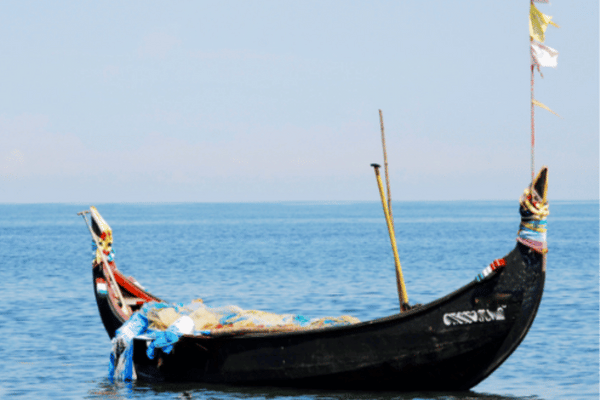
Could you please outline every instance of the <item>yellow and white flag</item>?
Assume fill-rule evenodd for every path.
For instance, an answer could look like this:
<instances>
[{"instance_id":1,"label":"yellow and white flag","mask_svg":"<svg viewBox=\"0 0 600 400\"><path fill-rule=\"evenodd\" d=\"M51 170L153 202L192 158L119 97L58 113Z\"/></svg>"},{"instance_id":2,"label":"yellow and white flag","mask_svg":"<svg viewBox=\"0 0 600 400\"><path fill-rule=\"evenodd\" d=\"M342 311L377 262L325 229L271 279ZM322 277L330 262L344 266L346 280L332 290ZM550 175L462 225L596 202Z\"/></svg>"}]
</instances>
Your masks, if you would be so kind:
<instances>
[{"instance_id":1,"label":"yellow and white flag","mask_svg":"<svg viewBox=\"0 0 600 400\"><path fill-rule=\"evenodd\" d=\"M535 40L541 43L543 43L545 39L545 32L549 24L550 24L558 28L560 27L550 19L552 19L552 17L544 14L539 11L532 1L530 8L530 15L529 24L530 36Z\"/></svg>"},{"instance_id":2,"label":"yellow and white flag","mask_svg":"<svg viewBox=\"0 0 600 400\"><path fill-rule=\"evenodd\" d=\"M558 51L548 46L542 44L535 41L531 41L531 64L540 67L550 67L557 68L557 60L559 53Z\"/></svg>"},{"instance_id":3,"label":"yellow and white flag","mask_svg":"<svg viewBox=\"0 0 600 400\"><path fill-rule=\"evenodd\" d=\"M547 110L548 111L561 118L563 118L558 114L542 103L534 99L533 98L532 102L534 105Z\"/></svg>"}]
</instances>

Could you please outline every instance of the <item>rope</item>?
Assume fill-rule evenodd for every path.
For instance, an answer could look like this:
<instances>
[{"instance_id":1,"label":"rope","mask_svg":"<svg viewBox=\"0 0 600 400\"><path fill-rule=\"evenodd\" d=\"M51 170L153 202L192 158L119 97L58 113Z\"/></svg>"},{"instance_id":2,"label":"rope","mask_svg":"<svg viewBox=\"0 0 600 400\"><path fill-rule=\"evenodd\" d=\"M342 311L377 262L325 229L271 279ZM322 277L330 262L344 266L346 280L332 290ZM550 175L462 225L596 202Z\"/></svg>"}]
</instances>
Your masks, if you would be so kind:
<instances>
[{"instance_id":1,"label":"rope","mask_svg":"<svg viewBox=\"0 0 600 400\"><path fill-rule=\"evenodd\" d=\"M527 246L537 252L544 254L547 252L546 234L547 230L546 222L546 218L549 214L548 203L540 201L540 202L534 200L537 194L529 187L524 190L520 200L520 206L521 222L517 236L517 241Z\"/></svg>"},{"instance_id":2,"label":"rope","mask_svg":"<svg viewBox=\"0 0 600 400\"><path fill-rule=\"evenodd\" d=\"M522 215L522 219L530 220L528 219L542 220L546 218L549 214L548 203L544 203L538 202L534 200L532 194L532 189L528 187L521 196L520 200L520 204L522 208L528 211L531 215L526 216Z\"/></svg>"}]
</instances>

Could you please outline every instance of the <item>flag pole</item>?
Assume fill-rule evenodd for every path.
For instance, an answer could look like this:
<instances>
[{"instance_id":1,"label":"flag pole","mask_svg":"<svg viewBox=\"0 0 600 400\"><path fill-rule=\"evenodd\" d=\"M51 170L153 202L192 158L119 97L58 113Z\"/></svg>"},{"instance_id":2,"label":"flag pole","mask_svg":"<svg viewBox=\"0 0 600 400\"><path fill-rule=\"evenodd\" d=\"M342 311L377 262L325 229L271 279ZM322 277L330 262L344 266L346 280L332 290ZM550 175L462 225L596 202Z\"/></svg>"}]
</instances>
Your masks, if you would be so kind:
<instances>
[{"instance_id":1,"label":"flag pole","mask_svg":"<svg viewBox=\"0 0 600 400\"><path fill-rule=\"evenodd\" d=\"M533 186L535 170L535 138L534 115L534 111L535 107L534 100L534 65L532 45L533 38L530 35L530 49L531 79L531 188L530 192L532 197L532 201L536 201L533 198L534 193ZM530 7L533 6L533 0L530 0ZM531 13L530 15L530 25L531 23ZM537 65L537 59L535 63Z\"/></svg>"},{"instance_id":2,"label":"flag pole","mask_svg":"<svg viewBox=\"0 0 600 400\"><path fill-rule=\"evenodd\" d=\"M535 139L534 116L534 106L535 108L534 99L534 66L532 63L531 68L531 180L533 186L534 175L535 173L535 162L534 164L535 158L534 153Z\"/></svg>"},{"instance_id":3,"label":"flag pole","mask_svg":"<svg viewBox=\"0 0 600 400\"><path fill-rule=\"evenodd\" d=\"M542 199L537 196L533 187L533 183L535 179L535 124L534 115L535 105L543 108L560 117L560 116L543 104L534 99L534 66L543 78L540 67L556 67L558 54L558 51L542 44L545 39L545 32L548 25L552 25L558 28L560 27L552 21L552 17L542 13L535 7L534 3L548 3L548 0L530 0L529 22L531 77L531 183L532 181L530 192L533 201L539 201Z\"/></svg>"}]
</instances>

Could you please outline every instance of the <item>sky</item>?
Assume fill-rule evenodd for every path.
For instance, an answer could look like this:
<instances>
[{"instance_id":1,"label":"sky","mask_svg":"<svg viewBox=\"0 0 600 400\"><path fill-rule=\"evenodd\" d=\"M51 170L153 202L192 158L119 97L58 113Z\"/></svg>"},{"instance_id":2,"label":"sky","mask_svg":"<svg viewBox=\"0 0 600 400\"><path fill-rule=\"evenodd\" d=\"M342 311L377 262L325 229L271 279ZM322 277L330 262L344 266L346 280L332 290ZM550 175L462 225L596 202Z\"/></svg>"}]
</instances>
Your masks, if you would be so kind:
<instances>
[{"instance_id":1,"label":"sky","mask_svg":"<svg viewBox=\"0 0 600 400\"><path fill-rule=\"evenodd\" d=\"M379 195L371 163L383 163L379 110L383 115L393 201L482 200L516 200L530 181L531 103L528 1L371 1L146 1L2 1L0 9L0 203L89 203L344 201L379 201ZM545 44L559 51L558 68L542 68L543 79L535 72L535 97L562 117L535 108L535 167L548 166L550 200L598 200L599 194L599 2L555 0L536 6L560 26L547 28Z\"/></svg>"}]
</instances>

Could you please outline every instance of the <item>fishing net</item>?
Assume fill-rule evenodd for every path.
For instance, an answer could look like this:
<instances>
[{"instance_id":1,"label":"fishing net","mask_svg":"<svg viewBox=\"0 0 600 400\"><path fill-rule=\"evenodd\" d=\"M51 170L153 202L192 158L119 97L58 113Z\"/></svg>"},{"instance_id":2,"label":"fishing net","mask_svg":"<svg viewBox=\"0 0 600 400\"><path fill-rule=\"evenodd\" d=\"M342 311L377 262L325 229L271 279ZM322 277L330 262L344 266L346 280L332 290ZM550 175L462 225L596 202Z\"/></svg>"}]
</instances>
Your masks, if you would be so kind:
<instances>
[{"instance_id":1,"label":"fishing net","mask_svg":"<svg viewBox=\"0 0 600 400\"><path fill-rule=\"evenodd\" d=\"M357 318L349 316L315 318L311 319L295 314L278 314L256 310L244 310L236 306L208 307L200 300L196 300L186 305L149 302L129 318L116 332L116 336L112 340L112 346L109 367L109 379L122 381L135 380L136 374L132 359L133 355L132 351L133 339L139 337L148 341L147 355L150 360L154 358L156 349L160 349L167 354L171 352L176 342L184 335L190 335L210 337L251 333L272 333L305 330L336 326L348 325L360 322Z\"/></svg>"},{"instance_id":2,"label":"fishing net","mask_svg":"<svg viewBox=\"0 0 600 400\"><path fill-rule=\"evenodd\" d=\"M337 317L327 317L310 319L298 314L279 314L257 310L245 310L233 305L217 307L209 307L200 300L195 300L188 304L147 303L142 310L149 322L149 329L160 330L165 330L181 317L186 316L190 317L194 324L194 335L208 335L234 331L263 331L274 332L278 331L312 329L333 326L349 325L360 322L357 318L345 315Z\"/></svg>"}]
</instances>

